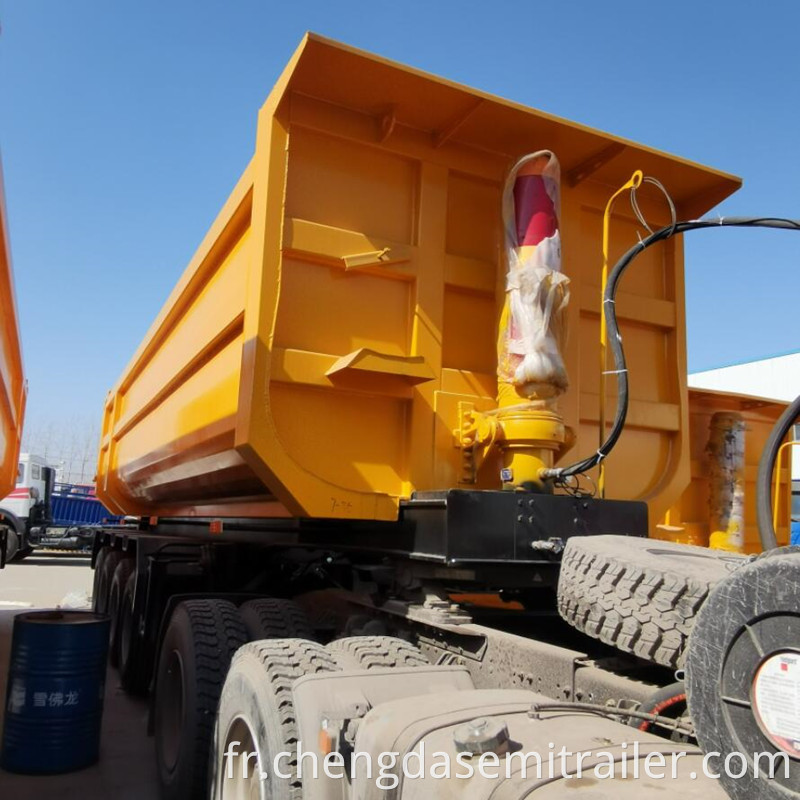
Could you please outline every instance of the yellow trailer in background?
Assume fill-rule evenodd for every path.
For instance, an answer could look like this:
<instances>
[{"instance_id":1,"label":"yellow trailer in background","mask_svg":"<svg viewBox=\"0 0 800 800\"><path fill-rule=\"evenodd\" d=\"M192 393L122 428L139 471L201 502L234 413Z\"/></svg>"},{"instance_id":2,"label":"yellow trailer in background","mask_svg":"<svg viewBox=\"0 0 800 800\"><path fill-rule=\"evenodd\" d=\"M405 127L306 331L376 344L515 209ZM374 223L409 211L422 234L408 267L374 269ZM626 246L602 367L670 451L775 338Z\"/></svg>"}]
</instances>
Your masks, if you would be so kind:
<instances>
[{"instance_id":1,"label":"yellow trailer in background","mask_svg":"<svg viewBox=\"0 0 800 800\"><path fill-rule=\"evenodd\" d=\"M501 197L505 175L520 156L543 147L553 151L561 162L561 233L565 272L572 284L565 358L570 387L559 403L559 415L576 436L576 450L593 451L598 437L600 375L598 368L602 217L607 198L638 168L668 184L680 217L697 217L739 188L737 178L308 34L259 113L255 154L163 309L107 400L98 468L98 497L117 513L166 516L285 517L396 520L400 503L418 491L501 488L499 458L490 456L474 480L466 468L461 431L465 414L497 408L497 331L505 278ZM645 253L627 279L617 305L633 380L627 428L606 467L606 497L647 501L654 522L677 502L690 477L682 243L675 238ZM637 219L620 205L614 216L613 259L637 240ZM655 226L670 221L657 197L644 211Z\"/></svg>"},{"instance_id":2,"label":"yellow trailer in background","mask_svg":"<svg viewBox=\"0 0 800 800\"><path fill-rule=\"evenodd\" d=\"M743 504L742 547L730 548L749 553L761 552L762 548L756 518L756 477L760 458L771 430L787 406L785 402L752 396L713 390L689 388L689 420L691 464L691 481L675 504L667 513L653 534L656 538L703 546L715 545L713 535L718 527L713 519L718 508L714 495L716 444L715 428L720 424L727 425L728 436L736 436L735 428L740 427L744 447L736 492L740 493ZM778 477L779 492L777 533L779 545L789 544L791 488L791 468L785 465Z\"/></svg>"},{"instance_id":3,"label":"yellow trailer in background","mask_svg":"<svg viewBox=\"0 0 800 800\"><path fill-rule=\"evenodd\" d=\"M12 268L12 264L1 168L0 166L0 499L9 494L15 486L27 391L24 375Z\"/></svg>"}]
</instances>

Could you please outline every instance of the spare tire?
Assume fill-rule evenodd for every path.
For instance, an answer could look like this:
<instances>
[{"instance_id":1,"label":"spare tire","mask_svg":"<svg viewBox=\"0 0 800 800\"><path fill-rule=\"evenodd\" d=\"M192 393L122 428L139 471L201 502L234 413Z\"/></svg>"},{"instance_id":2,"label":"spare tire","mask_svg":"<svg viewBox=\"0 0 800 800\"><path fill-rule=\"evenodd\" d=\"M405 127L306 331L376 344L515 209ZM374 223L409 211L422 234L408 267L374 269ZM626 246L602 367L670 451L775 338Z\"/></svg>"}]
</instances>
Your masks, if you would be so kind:
<instances>
[{"instance_id":1,"label":"spare tire","mask_svg":"<svg viewBox=\"0 0 800 800\"><path fill-rule=\"evenodd\" d=\"M744 555L646 538L601 535L570 538L563 554L558 586L558 609L564 620L582 632L626 652L667 667L676 668L682 665L688 637L698 612L714 585L753 559Z\"/></svg>"}]
</instances>

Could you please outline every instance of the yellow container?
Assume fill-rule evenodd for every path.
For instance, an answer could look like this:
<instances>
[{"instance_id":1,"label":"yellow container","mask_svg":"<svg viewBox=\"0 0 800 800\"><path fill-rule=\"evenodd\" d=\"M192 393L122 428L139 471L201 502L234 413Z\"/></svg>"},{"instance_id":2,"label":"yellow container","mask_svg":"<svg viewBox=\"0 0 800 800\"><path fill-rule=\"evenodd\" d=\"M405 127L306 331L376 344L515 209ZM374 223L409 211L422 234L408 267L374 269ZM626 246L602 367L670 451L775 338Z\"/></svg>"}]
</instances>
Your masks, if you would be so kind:
<instances>
[{"instance_id":1,"label":"yellow container","mask_svg":"<svg viewBox=\"0 0 800 800\"><path fill-rule=\"evenodd\" d=\"M465 486L462 454L455 435L465 412L496 407L496 339L505 272L502 250L501 192L506 173L520 155L542 148L552 149L562 164L563 269L571 279L570 337L565 356L572 386L560 403L560 413L579 437L574 453L596 449L599 399L598 350L602 215L608 196L638 168L666 183L682 218L698 216L739 188L739 179L429 75L309 34L299 47L259 113L255 155L107 402L98 470L98 496L114 511L143 515L272 516L396 519L399 502L415 491ZM607 497L647 499L654 521L676 502L689 479L682 244L678 239L647 250L626 277L617 303L633 382L627 429L607 464ZM637 241L637 224L621 202L613 223L614 258ZM472 488L500 488L499 463L489 458ZM668 222L657 198L644 211L656 225Z\"/></svg>"},{"instance_id":2,"label":"yellow container","mask_svg":"<svg viewBox=\"0 0 800 800\"><path fill-rule=\"evenodd\" d=\"M732 412L740 417L744 424L744 552L755 553L762 551L756 519L756 498L755 487L759 461L766 441L775 423L787 406L785 402L744 395L709 390L689 389L691 481L677 502L662 519L653 535L657 538L704 546L708 546L711 530L712 507L710 493L710 460L714 456L709 450L712 421L715 415ZM790 468L786 465L780 477L779 512L777 534L779 545L788 544L791 494Z\"/></svg>"},{"instance_id":3,"label":"yellow container","mask_svg":"<svg viewBox=\"0 0 800 800\"><path fill-rule=\"evenodd\" d=\"M0 170L0 498L4 497L15 487L26 397L26 387L22 361L7 222L2 176Z\"/></svg>"}]
</instances>

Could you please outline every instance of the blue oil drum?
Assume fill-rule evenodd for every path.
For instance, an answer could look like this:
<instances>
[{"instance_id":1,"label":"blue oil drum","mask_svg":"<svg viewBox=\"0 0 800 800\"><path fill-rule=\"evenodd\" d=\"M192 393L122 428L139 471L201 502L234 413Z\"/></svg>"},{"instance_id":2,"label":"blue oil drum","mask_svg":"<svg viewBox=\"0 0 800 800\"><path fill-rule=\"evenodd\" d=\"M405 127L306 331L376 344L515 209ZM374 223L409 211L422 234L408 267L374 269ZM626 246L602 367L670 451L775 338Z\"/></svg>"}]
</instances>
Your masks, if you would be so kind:
<instances>
[{"instance_id":1,"label":"blue oil drum","mask_svg":"<svg viewBox=\"0 0 800 800\"><path fill-rule=\"evenodd\" d=\"M6 771L30 774L53 774L74 771L98 761L110 622L109 616L84 611L54 610L22 613L15 617L5 706L1 764Z\"/></svg>"}]
</instances>

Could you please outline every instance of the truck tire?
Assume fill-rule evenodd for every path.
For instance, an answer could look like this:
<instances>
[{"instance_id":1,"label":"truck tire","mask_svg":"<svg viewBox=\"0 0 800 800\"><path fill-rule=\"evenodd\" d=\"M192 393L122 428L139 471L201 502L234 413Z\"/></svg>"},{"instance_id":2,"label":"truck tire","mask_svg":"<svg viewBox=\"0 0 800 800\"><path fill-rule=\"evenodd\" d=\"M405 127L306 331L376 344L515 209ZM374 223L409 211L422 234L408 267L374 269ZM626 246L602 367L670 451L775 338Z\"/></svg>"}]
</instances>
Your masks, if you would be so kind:
<instances>
[{"instance_id":1,"label":"truck tire","mask_svg":"<svg viewBox=\"0 0 800 800\"><path fill-rule=\"evenodd\" d=\"M302 793L301 781L297 776L296 747L299 735L293 703L292 686L297 679L305 675L339 670L336 662L326 648L317 643L299 639L276 639L252 642L241 648L234 657L221 694L215 736L215 749L211 798L215 800L229 800L242 797L268 797L272 800L300 800ZM275 755L286 750L294 755L280 763L282 771L291 774L291 778L279 778L272 768ZM258 759L225 761L228 749L238 754L258 752ZM261 784L259 771L267 772L266 780Z\"/></svg>"},{"instance_id":2,"label":"truck tire","mask_svg":"<svg viewBox=\"0 0 800 800\"><path fill-rule=\"evenodd\" d=\"M124 556L121 551L109 549L106 556L96 569L96 574L97 584L93 594L93 610L97 613L107 614L110 595L111 582L117 566Z\"/></svg>"},{"instance_id":3,"label":"truck tire","mask_svg":"<svg viewBox=\"0 0 800 800\"><path fill-rule=\"evenodd\" d=\"M699 609L715 585L751 559L747 556L646 538L602 535L570 538L563 553L558 586L558 610L563 619L582 632L626 652L667 667L676 668L682 665L688 637Z\"/></svg>"},{"instance_id":4,"label":"truck tire","mask_svg":"<svg viewBox=\"0 0 800 800\"><path fill-rule=\"evenodd\" d=\"M174 609L161 645L156 675L154 705L154 731L157 771L164 800L206 800L208 789L209 764L217 705L230 661L237 649L246 642L246 630L235 605L225 600L199 599L179 603Z\"/></svg>"},{"instance_id":5,"label":"truck tire","mask_svg":"<svg viewBox=\"0 0 800 800\"><path fill-rule=\"evenodd\" d=\"M102 567L104 562L110 551L108 547L101 547L97 555L95 562L94 569L92 593L92 609L95 613L99 613L98 608L98 600Z\"/></svg>"},{"instance_id":6,"label":"truck tire","mask_svg":"<svg viewBox=\"0 0 800 800\"><path fill-rule=\"evenodd\" d=\"M417 646L399 638L387 636L354 636L332 641L328 647L341 669L405 668L431 665Z\"/></svg>"},{"instance_id":7,"label":"truck tire","mask_svg":"<svg viewBox=\"0 0 800 800\"><path fill-rule=\"evenodd\" d=\"M706 753L721 753L715 763L729 765L728 757L733 756L731 769L718 768L721 786L732 800L783 800L800 797L800 747L796 733L797 720L798 644L800 637L800 553L782 547L783 552L756 560L716 586L699 614L686 656L686 685L688 704L699 744ZM744 763L758 753L753 768L737 772L739 759ZM775 756L774 767L763 767L762 755Z\"/></svg>"},{"instance_id":8,"label":"truck tire","mask_svg":"<svg viewBox=\"0 0 800 800\"><path fill-rule=\"evenodd\" d=\"M20 561L32 552L25 535L26 522L10 512L4 509L0 509L0 518L8 531L6 558L7 565L13 561Z\"/></svg>"},{"instance_id":9,"label":"truck tire","mask_svg":"<svg viewBox=\"0 0 800 800\"><path fill-rule=\"evenodd\" d=\"M7 531L6 563L11 563L17 556L19 552L19 536L13 526L8 526Z\"/></svg>"},{"instance_id":10,"label":"truck tire","mask_svg":"<svg viewBox=\"0 0 800 800\"><path fill-rule=\"evenodd\" d=\"M117 667L119 663L120 635L120 614L122 595L129 577L135 569L135 562L132 557L126 556L120 560L115 569L112 577L109 591L108 612L110 619L109 650L109 661L112 666Z\"/></svg>"},{"instance_id":11,"label":"truck tire","mask_svg":"<svg viewBox=\"0 0 800 800\"><path fill-rule=\"evenodd\" d=\"M22 561L35 552L34 548L29 545L23 548L19 548L14 559L15 562L18 563Z\"/></svg>"},{"instance_id":12,"label":"truck tire","mask_svg":"<svg viewBox=\"0 0 800 800\"><path fill-rule=\"evenodd\" d=\"M313 641L317 637L303 609L295 603L289 600L273 598L265 598L244 602L239 610L247 630L249 640L288 638L297 638Z\"/></svg>"},{"instance_id":13,"label":"truck tire","mask_svg":"<svg viewBox=\"0 0 800 800\"><path fill-rule=\"evenodd\" d=\"M150 678L148 666L141 661L141 648L137 621L134 616L134 595L136 579L136 575L134 571L129 576L124 588L120 602L119 617L119 660L118 667L121 685L128 694L141 695L146 694Z\"/></svg>"}]
</instances>

